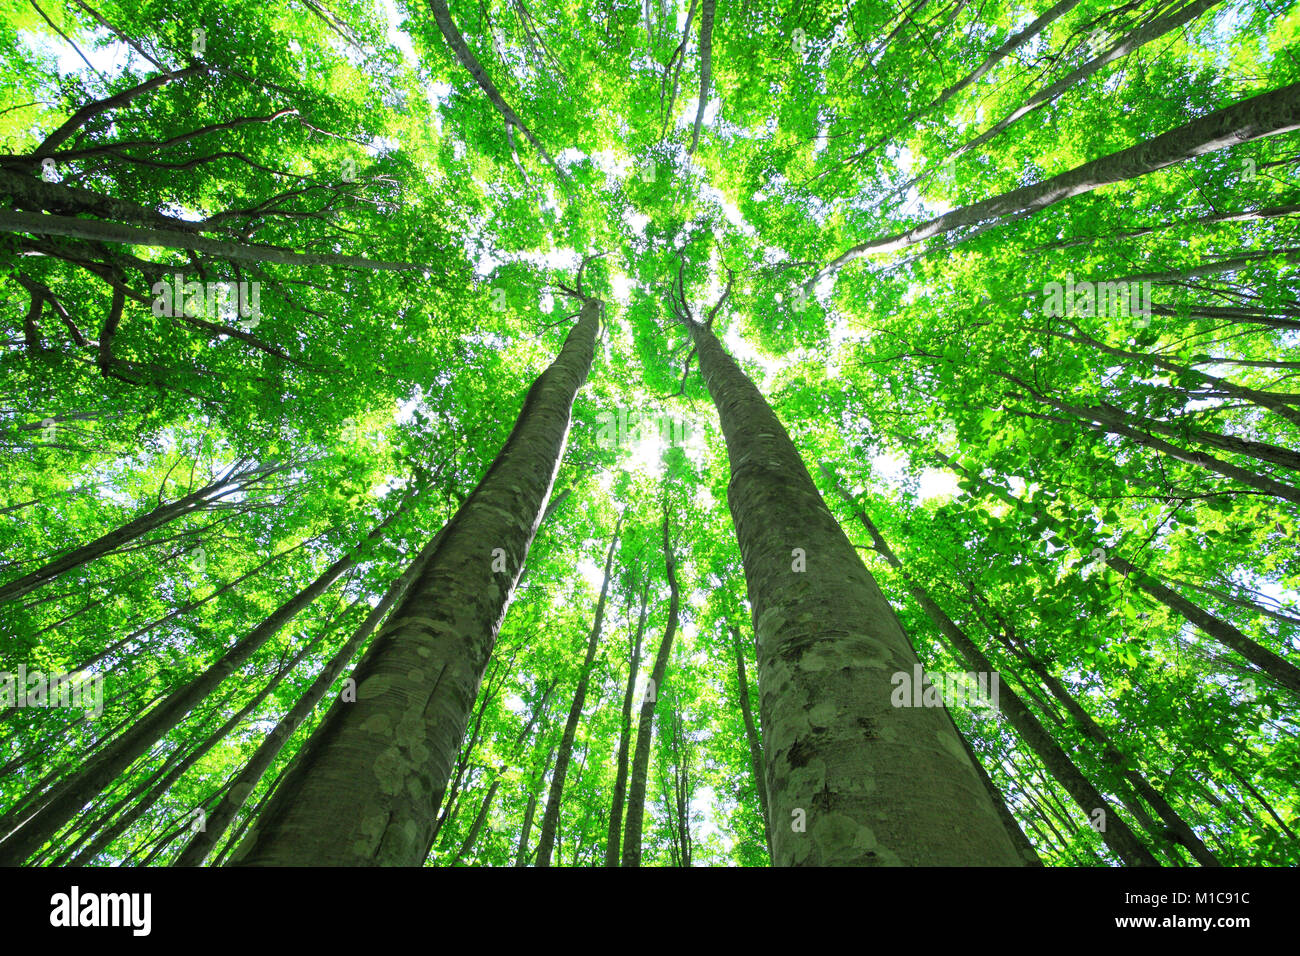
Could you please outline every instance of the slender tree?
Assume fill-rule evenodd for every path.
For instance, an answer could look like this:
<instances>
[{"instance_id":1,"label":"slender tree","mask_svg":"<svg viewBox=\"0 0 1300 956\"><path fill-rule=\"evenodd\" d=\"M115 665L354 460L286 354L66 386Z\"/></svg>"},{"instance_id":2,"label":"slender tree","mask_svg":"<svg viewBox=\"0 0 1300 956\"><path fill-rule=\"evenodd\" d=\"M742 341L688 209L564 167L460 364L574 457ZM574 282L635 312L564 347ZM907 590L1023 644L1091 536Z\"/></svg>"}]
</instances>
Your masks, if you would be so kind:
<instances>
[{"instance_id":1,"label":"slender tree","mask_svg":"<svg viewBox=\"0 0 1300 956\"><path fill-rule=\"evenodd\" d=\"M622 520L620 514L607 554L601 586L591 627L588 634L585 657L580 669L577 684L553 769L546 809L544 813L536 856L536 866L549 867L554 846L565 780L575 738L585 703L588 685L602 631L606 601Z\"/></svg>"}]
</instances>

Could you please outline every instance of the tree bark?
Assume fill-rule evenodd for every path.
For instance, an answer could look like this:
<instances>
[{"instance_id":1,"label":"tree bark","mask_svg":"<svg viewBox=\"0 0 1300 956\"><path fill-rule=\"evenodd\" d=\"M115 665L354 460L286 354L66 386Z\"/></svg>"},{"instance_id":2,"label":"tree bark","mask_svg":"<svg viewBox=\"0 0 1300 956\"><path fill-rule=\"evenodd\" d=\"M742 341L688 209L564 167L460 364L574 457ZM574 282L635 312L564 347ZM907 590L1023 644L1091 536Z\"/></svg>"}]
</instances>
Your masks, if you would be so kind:
<instances>
[{"instance_id":1,"label":"tree bark","mask_svg":"<svg viewBox=\"0 0 1300 956\"><path fill-rule=\"evenodd\" d=\"M250 482L269 474L269 469L255 469L236 474L232 468L212 483L166 505L161 505L85 545L73 550L35 570L0 587L0 603L16 599L54 580L66 572L111 553L144 535L186 514L196 511L213 502L245 488Z\"/></svg>"},{"instance_id":2,"label":"tree bark","mask_svg":"<svg viewBox=\"0 0 1300 956\"><path fill-rule=\"evenodd\" d=\"M70 861L70 865L77 866L90 862L102 852L168 791L175 782L235 728L244 718L258 707L299 663L320 644L328 631L328 624L317 637L302 648L289 665L282 668L246 703L181 760L151 788L149 793L102 831L87 848Z\"/></svg>"},{"instance_id":3,"label":"tree bark","mask_svg":"<svg viewBox=\"0 0 1300 956\"><path fill-rule=\"evenodd\" d=\"M516 868L526 866L529 856L528 846L531 835L538 799L538 792L554 757L555 748L551 747L548 752L545 764L542 766L540 776L537 781L531 785L516 852L515 863Z\"/></svg>"},{"instance_id":4,"label":"tree bark","mask_svg":"<svg viewBox=\"0 0 1300 956\"><path fill-rule=\"evenodd\" d=\"M1020 213L1030 213L1109 184L1131 179L1226 147L1300 129L1300 82L1235 103L1139 144L1089 162L1040 182L959 208L900 233L854 246L831 262L808 283L810 287L848 263L871 253L894 251L953 230Z\"/></svg>"},{"instance_id":5,"label":"tree bark","mask_svg":"<svg viewBox=\"0 0 1300 956\"><path fill-rule=\"evenodd\" d=\"M437 549L357 668L358 698L352 703L336 702L267 807L232 858L233 865L421 865L430 850L436 814L495 640L554 482L570 427L573 402L591 367L599 323L600 301L587 297L558 357L532 384L510 437L486 475L446 527Z\"/></svg>"},{"instance_id":6,"label":"tree bark","mask_svg":"<svg viewBox=\"0 0 1300 956\"><path fill-rule=\"evenodd\" d=\"M1028 396L1033 400L1070 416L1083 427L1124 437L1141 446L1163 454L1175 460L1196 466L1234 480L1269 495L1300 504L1300 487L1268 477L1206 453L1180 447L1126 423L1122 415L1087 409L1057 400L1036 390L1015 376L994 370L992 374L1011 382L1026 392L1021 398ZM1049 417L1048 420L1067 422L1071 419ZM1027 416L1032 413L1018 412Z\"/></svg>"},{"instance_id":7,"label":"tree bark","mask_svg":"<svg viewBox=\"0 0 1300 956\"><path fill-rule=\"evenodd\" d=\"M852 545L824 503L789 436L759 392L704 324L688 322L706 385L718 410L732 472L727 494L743 562L758 645L758 679L775 865L1025 865L950 720L936 708L892 707L893 673L911 674L919 662L899 622Z\"/></svg>"},{"instance_id":8,"label":"tree bark","mask_svg":"<svg viewBox=\"0 0 1300 956\"><path fill-rule=\"evenodd\" d=\"M1028 113L1035 111L1058 97L1069 88L1086 79L1109 64L1172 31L1198 18L1205 12L1218 4L1222 0L1195 0L1175 10L1149 21L1119 40L1097 56L1093 57L1076 69L1032 96L1009 115L947 157L946 161L954 159L992 139Z\"/></svg>"},{"instance_id":9,"label":"tree bark","mask_svg":"<svg viewBox=\"0 0 1300 956\"><path fill-rule=\"evenodd\" d=\"M698 146L700 131L708 99L711 77L712 30L713 26L716 0L703 0L699 39L700 75L700 90L691 144L687 155L693 155Z\"/></svg>"},{"instance_id":10,"label":"tree bark","mask_svg":"<svg viewBox=\"0 0 1300 956\"><path fill-rule=\"evenodd\" d=\"M620 738L618 748L616 775L608 827L605 860L605 867L619 867L621 859L621 839L623 812L626 795L629 765L629 748L631 736L631 721L636 678L640 662L647 612L649 581L648 576L643 586L638 623L631 655L629 659L629 670L622 707Z\"/></svg>"},{"instance_id":11,"label":"tree bark","mask_svg":"<svg viewBox=\"0 0 1300 956\"><path fill-rule=\"evenodd\" d=\"M550 867L564 786L578 725L582 716L589 679L599 642L614 558L619 538L622 520L620 515L608 550L602 584L595 611L593 623L589 631L585 657L579 673L578 681L558 751L541 828L535 866Z\"/></svg>"},{"instance_id":12,"label":"tree bark","mask_svg":"<svg viewBox=\"0 0 1300 956\"><path fill-rule=\"evenodd\" d=\"M383 596L308 688L265 738L253 756L231 782L217 807L207 816L205 830L195 833L171 866L198 866L203 864L220 837L226 830L298 726L306 720L374 630L422 567L440 537L440 532L387 590Z\"/></svg>"},{"instance_id":13,"label":"tree bark","mask_svg":"<svg viewBox=\"0 0 1300 956\"><path fill-rule=\"evenodd\" d=\"M1025 647L1004 634L1003 642L1043 681L1050 694L1060 702L1086 735L1102 747L1104 759L1115 768L1125 768L1129 761L1095 720L1084 709L1042 662ZM1155 789L1141 773L1133 769L1122 769L1122 774L1139 796L1147 802L1181 843L1204 866L1220 866L1218 860L1160 792Z\"/></svg>"},{"instance_id":14,"label":"tree bark","mask_svg":"<svg viewBox=\"0 0 1300 956\"><path fill-rule=\"evenodd\" d=\"M736 659L738 683L738 696L750 754L750 762L764 826L765 840L770 860L772 853L772 828L769 812L762 752L762 742L756 727L753 715L744 657L744 649L738 628L729 625Z\"/></svg>"},{"instance_id":15,"label":"tree bark","mask_svg":"<svg viewBox=\"0 0 1300 956\"><path fill-rule=\"evenodd\" d=\"M1150 596L1262 670L1281 686L1293 693L1300 694L1300 668L1251 639L1233 625L1187 600L1154 577L1108 550L1105 560L1107 565L1130 580ZM974 481L1000 499L1018 508L1029 509L1027 504L1005 490L988 483L939 451L931 450L931 454L951 469ZM1033 512L1042 517L1049 527L1059 532L1061 526L1041 509Z\"/></svg>"},{"instance_id":16,"label":"tree bark","mask_svg":"<svg viewBox=\"0 0 1300 956\"><path fill-rule=\"evenodd\" d=\"M1202 383L1229 396L1249 401L1278 415L1295 425L1300 427L1300 408L1295 407L1300 401L1300 395L1260 390L1237 384L1174 362L1156 353L1127 350L1108 345L1087 335L1076 323L1068 322L1076 334L1071 334L1049 329L1036 330L1063 340L1085 344L1105 354L1121 358L1127 358L1146 363L1197 383Z\"/></svg>"},{"instance_id":17,"label":"tree bark","mask_svg":"<svg viewBox=\"0 0 1300 956\"><path fill-rule=\"evenodd\" d=\"M504 98L466 43L450 14L446 0L428 0L440 30L456 58L470 74L508 125L519 129L554 171L562 185L567 186L569 182L568 177L530 128L522 122L511 106Z\"/></svg>"},{"instance_id":18,"label":"tree bark","mask_svg":"<svg viewBox=\"0 0 1300 956\"><path fill-rule=\"evenodd\" d=\"M641 841L654 715L664 680L678 621L680 602L680 590L676 575L676 566L669 536L669 517L667 501L665 498L662 533L667 579L670 590L670 603L664 634L658 650L645 697L640 708L635 751L629 780L627 806L622 853L622 867L640 867L642 852Z\"/></svg>"},{"instance_id":19,"label":"tree bark","mask_svg":"<svg viewBox=\"0 0 1300 956\"><path fill-rule=\"evenodd\" d=\"M453 856L448 865L453 866L471 849L478 840L494 799L501 783L501 777L498 773L493 779L475 817L469 832Z\"/></svg>"},{"instance_id":20,"label":"tree bark","mask_svg":"<svg viewBox=\"0 0 1300 956\"><path fill-rule=\"evenodd\" d=\"M1106 827L1100 834L1105 843L1127 866L1159 866L1157 860L1121 817L1116 810L1086 777L1011 687L1002 681L995 704L1022 739L1078 805L1086 820L1098 808L1106 812ZM822 465L825 474L871 537L874 549L901 575L907 590L954 649L977 674L993 675L996 671L990 660L966 633L948 616L927 591L913 580L864 510L855 504L828 466Z\"/></svg>"},{"instance_id":21,"label":"tree bark","mask_svg":"<svg viewBox=\"0 0 1300 956\"><path fill-rule=\"evenodd\" d=\"M318 253L303 253L276 247L209 238L170 228L142 228L113 222L16 211L0 211L0 232L69 237L99 243L138 245L202 252L225 260L305 266L335 266L367 270L409 271L425 268L422 264L375 260L354 256Z\"/></svg>"},{"instance_id":22,"label":"tree bark","mask_svg":"<svg viewBox=\"0 0 1300 956\"><path fill-rule=\"evenodd\" d=\"M87 760L78 770L52 789L35 812L21 820L6 820L0 831L0 866L19 865L63 827L91 798L182 721L193 708L220 685L290 621L358 563L359 555L356 549L340 557L307 586L231 646L224 655L142 717L123 734ZM369 533L366 542L373 542L390 522L401 513L406 503Z\"/></svg>"}]
</instances>

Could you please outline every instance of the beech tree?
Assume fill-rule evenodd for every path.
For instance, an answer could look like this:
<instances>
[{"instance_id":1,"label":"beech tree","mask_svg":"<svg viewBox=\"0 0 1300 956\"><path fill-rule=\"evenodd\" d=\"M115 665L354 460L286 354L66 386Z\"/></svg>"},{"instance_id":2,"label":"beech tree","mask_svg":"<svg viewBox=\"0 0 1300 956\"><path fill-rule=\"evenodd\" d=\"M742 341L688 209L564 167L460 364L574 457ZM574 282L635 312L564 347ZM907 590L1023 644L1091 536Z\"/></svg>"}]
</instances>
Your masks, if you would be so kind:
<instances>
[{"instance_id":1,"label":"beech tree","mask_svg":"<svg viewBox=\"0 0 1300 956\"><path fill-rule=\"evenodd\" d=\"M0 862L9 865L709 866L713 865L1282 866L1300 864L1297 699L1300 694L1300 356L1297 24L1284 3L1132 0L763 6L698 0L43 1L0 9L0 462Z\"/></svg>"}]
</instances>

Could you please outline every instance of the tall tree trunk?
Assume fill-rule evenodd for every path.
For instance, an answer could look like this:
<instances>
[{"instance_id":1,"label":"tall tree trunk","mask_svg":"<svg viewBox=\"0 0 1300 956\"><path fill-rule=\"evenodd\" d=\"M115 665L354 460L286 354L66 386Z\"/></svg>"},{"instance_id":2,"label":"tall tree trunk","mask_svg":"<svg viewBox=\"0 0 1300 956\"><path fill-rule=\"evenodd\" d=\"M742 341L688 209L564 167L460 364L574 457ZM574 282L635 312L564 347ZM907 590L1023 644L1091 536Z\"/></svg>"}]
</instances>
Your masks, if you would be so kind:
<instances>
[{"instance_id":1,"label":"tall tree trunk","mask_svg":"<svg viewBox=\"0 0 1300 956\"><path fill-rule=\"evenodd\" d=\"M516 852L515 867L521 867L527 865L529 855L528 846L538 801L538 792L554 757L555 747L550 747L546 759L536 782L532 783L529 794Z\"/></svg>"},{"instance_id":2,"label":"tall tree trunk","mask_svg":"<svg viewBox=\"0 0 1300 956\"><path fill-rule=\"evenodd\" d=\"M1203 866L1220 866L1219 861L1169 803L1164 796L1155 789L1139 771L1129 768L1131 761L1119 750L1106 732L1082 707L1063 685L1038 658L1010 634L1004 632L999 639L1037 675L1052 696L1060 702L1086 735L1102 747L1104 759L1114 768L1118 768L1137 794L1150 805L1175 837Z\"/></svg>"},{"instance_id":3,"label":"tall tree trunk","mask_svg":"<svg viewBox=\"0 0 1300 956\"><path fill-rule=\"evenodd\" d=\"M585 802L582 817L577 826L577 835L574 841L574 849L571 859L571 866L578 866L582 852L587 843L587 822L590 817L591 809L591 802ZM590 741L584 741L575 782L575 787L580 787L583 781L587 761L590 754ZM555 854L558 860L560 856L559 843L557 838Z\"/></svg>"},{"instance_id":4,"label":"tall tree trunk","mask_svg":"<svg viewBox=\"0 0 1300 956\"><path fill-rule=\"evenodd\" d=\"M622 520L620 515L608 550L601 589L588 639L585 656L559 748L542 823L535 866L549 867L554 846L563 790L578 725L582 716L590 674L598 647L614 558L619 538Z\"/></svg>"},{"instance_id":5,"label":"tall tree trunk","mask_svg":"<svg viewBox=\"0 0 1300 956\"><path fill-rule=\"evenodd\" d=\"M1010 37L984 60L981 65L957 82L944 89L934 101L912 115L913 120L917 115L924 115L937 108L978 80L1003 59L1010 55L1078 5L1081 0L1061 0L1018 32Z\"/></svg>"},{"instance_id":6,"label":"tall tree trunk","mask_svg":"<svg viewBox=\"0 0 1300 956\"><path fill-rule=\"evenodd\" d=\"M821 497L788 434L759 392L704 324L688 321L706 385L718 410L730 463L728 498L742 558L758 644L758 679L775 865L1024 865L1013 841L949 719L936 708L895 708L891 703L894 673L911 674L919 662L896 616Z\"/></svg>"},{"instance_id":7,"label":"tall tree trunk","mask_svg":"<svg viewBox=\"0 0 1300 956\"><path fill-rule=\"evenodd\" d=\"M270 473L271 469L257 468L237 473L234 466L212 483L166 505L161 505L85 545L75 549L0 587L0 604L21 597L69 571L113 552L144 535L185 515L200 510L211 503L245 488L249 483Z\"/></svg>"},{"instance_id":8,"label":"tall tree trunk","mask_svg":"<svg viewBox=\"0 0 1300 956\"><path fill-rule=\"evenodd\" d=\"M629 660L629 669L622 708L616 772L607 836L604 866L617 868L621 860L621 832L629 766L629 749L631 734L631 721L636 679L640 662L647 611L649 576L643 584L638 622L631 654Z\"/></svg>"},{"instance_id":9,"label":"tall tree trunk","mask_svg":"<svg viewBox=\"0 0 1300 956\"><path fill-rule=\"evenodd\" d=\"M1062 0L1017 33L1011 36L1000 46L989 54L981 64L961 79L944 89L928 105L910 111L887 133L845 161L845 165L857 162L874 153L909 126L915 126L918 119L929 114L977 81L1002 60L1014 52L1076 6L1081 0Z\"/></svg>"},{"instance_id":10,"label":"tall tree trunk","mask_svg":"<svg viewBox=\"0 0 1300 956\"><path fill-rule=\"evenodd\" d=\"M439 29L460 64L467 70L502 117L507 126L519 129L541 156L552 168L562 186L568 188L569 178L531 129L523 123L510 105L505 99L468 46L450 14L446 0L428 0Z\"/></svg>"},{"instance_id":11,"label":"tall tree trunk","mask_svg":"<svg viewBox=\"0 0 1300 956\"><path fill-rule=\"evenodd\" d=\"M1181 431L1173 426L1132 415L1117 409L1079 406L1056 399L1009 374L995 371L995 375L1017 385L1038 401L1073 417L1086 427L1124 437L1180 461L1191 464L1236 480L1266 493L1300 504L1300 487L1277 480L1204 453L1185 449L1155 437L1149 431L1157 431L1186 437L1192 441L1300 470L1300 457L1293 452L1270 445L1202 431Z\"/></svg>"},{"instance_id":12,"label":"tall tree trunk","mask_svg":"<svg viewBox=\"0 0 1300 956\"><path fill-rule=\"evenodd\" d=\"M148 794L99 833L91 844L71 861L70 865L84 865L93 860L163 796L179 778L221 741L246 717L265 701L286 676L294 670L306 656L317 648L329 632L328 623L316 638L303 647L288 665L283 667L241 708L232 715L203 741L176 763L174 767L153 786Z\"/></svg>"},{"instance_id":13,"label":"tall tree trunk","mask_svg":"<svg viewBox=\"0 0 1300 956\"><path fill-rule=\"evenodd\" d=\"M675 825L677 834L676 838L680 851L680 867L691 867L690 806L693 789L690 784L689 753L684 737L681 714L675 706L669 711L672 724L673 774L673 796Z\"/></svg>"},{"instance_id":14,"label":"tall tree trunk","mask_svg":"<svg viewBox=\"0 0 1300 956\"><path fill-rule=\"evenodd\" d=\"M1241 101L1136 145L1089 162L1035 184L1026 186L953 210L903 232L854 246L831 262L810 281L810 287L825 276L832 275L848 263L869 254L894 251L953 230L1040 209L1109 184L1125 181L1229 146L1300 129L1300 82Z\"/></svg>"},{"instance_id":15,"label":"tall tree trunk","mask_svg":"<svg viewBox=\"0 0 1300 956\"><path fill-rule=\"evenodd\" d=\"M483 720L488 707L494 698L498 683L494 681L494 673L500 672L499 663L494 661L490 665L485 682L480 684L479 703L471 718L472 731L457 752L450 781L436 808L438 812L430 839L436 842L446 826L452 821L459 806L459 799L462 794L462 784L471 768L472 759L481 737Z\"/></svg>"},{"instance_id":16,"label":"tall tree trunk","mask_svg":"<svg viewBox=\"0 0 1300 956\"><path fill-rule=\"evenodd\" d=\"M1240 655L1267 674L1282 687L1300 695L1300 668L1251 639L1233 625L1189 601L1166 586L1154 576L1138 568L1130 562L1107 550L1105 561L1109 567L1128 578L1139 588L1157 601L1194 625L1206 634ZM1004 489L988 483L941 452L930 450L932 454L952 470L970 479L993 495L1017 508L1036 514L1047 522L1047 526L1061 534L1061 525L1042 509L1034 509ZM1062 532L1061 537L1068 539Z\"/></svg>"},{"instance_id":17,"label":"tall tree trunk","mask_svg":"<svg viewBox=\"0 0 1300 956\"><path fill-rule=\"evenodd\" d=\"M219 686L291 620L358 563L360 548L340 557L308 585L230 647L224 655L142 717L123 734L87 760L76 772L54 787L34 813L21 820L6 818L0 829L0 865L20 865L29 855L58 832L91 798L182 721L193 708ZM410 499L368 534L367 543L376 540L389 523L403 511Z\"/></svg>"},{"instance_id":18,"label":"tall tree trunk","mask_svg":"<svg viewBox=\"0 0 1300 956\"><path fill-rule=\"evenodd\" d=\"M1085 820L1098 808L1106 812L1106 825L1102 837L1107 846L1128 866L1159 866L1157 860L1107 800L1085 776L1023 701L1006 683L1002 681L994 703L1019 735L1078 805ZM874 549L901 575L908 591L958 654L974 672L992 677L996 670L989 659L967 634L950 618L924 588L915 582L864 510L858 506L840 484L832 469L823 464L825 474L871 537Z\"/></svg>"},{"instance_id":19,"label":"tall tree trunk","mask_svg":"<svg viewBox=\"0 0 1300 956\"><path fill-rule=\"evenodd\" d=\"M265 738L253 756L226 788L224 797L206 819L204 830L195 834L171 865L176 866L201 866L218 840L244 805L272 763L298 727L308 718L386 614L422 567L441 536L440 532L393 583L380 600L302 695Z\"/></svg>"},{"instance_id":20,"label":"tall tree trunk","mask_svg":"<svg viewBox=\"0 0 1300 956\"><path fill-rule=\"evenodd\" d=\"M1005 796L996 784L984 766L974 748L956 725L949 713L949 718L953 725L953 729L960 739L967 754L1015 846L1019 857L1029 866L1043 867L1043 863L1036 849L1025 833L1019 821L1012 812Z\"/></svg>"},{"instance_id":21,"label":"tall tree trunk","mask_svg":"<svg viewBox=\"0 0 1300 956\"><path fill-rule=\"evenodd\" d=\"M1233 767L1229 766L1228 769L1230 773L1251 795L1264 809L1283 834L1290 840L1294 842L1300 839L1258 790L1240 773Z\"/></svg>"},{"instance_id":22,"label":"tall tree trunk","mask_svg":"<svg viewBox=\"0 0 1300 956\"><path fill-rule=\"evenodd\" d=\"M729 625L736 660L738 683L738 696L750 754L750 762L764 826L765 840L770 860L772 853L772 829L768 806L761 740L754 720L746 671L744 648L739 629Z\"/></svg>"},{"instance_id":23,"label":"tall tree trunk","mask_svg":"<svg viewBox=\"0 0 1300 956\"><path fill-rule=\"evenodd\" d=\"M716 0L703 0L699 39L700 75L700 89L691 142L687 155L693 155L698 146L700 131L707 104L711 78L712 31L714 20Z\"/></svg>"},{"instance_id":24,"label":"tall tree trunk","mask_svg":"<svg viewBox=\"0 0 1300 956\"><path fill-rule=\"evenodd\" d=\"M1170 372L1186 381L1193 381L1232 397L1248 401L1267 409L1295 425L1300 425L1300 395L1260 390L1238 384L1216 376L1194 370L1188 366L1174 362L1154 352L1141 352L1118 348L1108 345L1089 336L1074 322L1065 320L1075 331L1075 335L1048 329L1038 330L1066 341L1083 343L1105 354L1121 358L1133 359Z\"/></svg>"},{"instance_id":25,"label":"tall tree trunk","mask_svg":"<svg viewBox=\"0 0 1300 956\"><path fill-rule=\"evenodd\" d=\"M355 703L336 702L300 758L232 859L234 865L421 865L431 848L436 813L506 609L520 575L558 469L570 427L572 404L591 367L599 324L600 302L587 297L558 357L534 382L507 443L485 476L447 526L433 556L357 668L358 693Z\"/></svg>"},{"instance_id":26,"label":"tall tree trunk","mask_svg":"<svg viewBox=\"0 0 1300 956\"><path fill-rule=\"evenodd\" d=\"M480 835L494 799L501 783L501 776L499 772L494 777L475 817L469 832L449 862L448 866L454 866L476 843Z\"/></svg>"},{"instance_id":27,"label":"tall tree trunk","mask_svg":"<svg viewBox=\"0 0 1300 956\"><path fill-rule=\"evenodd\" d=\"M1079 67L1032 96L1005 118L948 156L945 161L950 161L986 143L1024 116L1048 104L1067 90L1115 61L1198 18L1205 12L1218 4L1222 0L1195 0L1149 21L1118 40L1098 55L1088 60Z\"/></svg>"},{"instance_id":28,"label":"tall tree trunk","mask_svg":"<svg viewBox=\"0 0 1300 956\"><path fill-rule=\"evenodd\" d=\"M211 238L175 229L137 227L114 222L26 212L4 211L0 213L0 232L68 237L99 243L139 245L193 251L232 261L308 266L334 266L367 270L407 271L424 268L423 264L373 260L351 255L300 252L269 246Z\"/></svg>"},{"instance_id":29,"label":"tall tree trunk","mask_svg":"<svg viewBox=\"0 0 1300 956\"><path fill-rule=\"evenodd\" d=\"M680 602L680 590L676 575L676 566L669 536L669 516L667 500L665 497L662 532L667 578L670 590L670 604L663 638L658 649L645 696L640 708L635 751L629 781L626 818L622 854L622 867L640 867L642 851L641 841L654 715L664 680L678 621Z\"/></svg>"}]
</instances>

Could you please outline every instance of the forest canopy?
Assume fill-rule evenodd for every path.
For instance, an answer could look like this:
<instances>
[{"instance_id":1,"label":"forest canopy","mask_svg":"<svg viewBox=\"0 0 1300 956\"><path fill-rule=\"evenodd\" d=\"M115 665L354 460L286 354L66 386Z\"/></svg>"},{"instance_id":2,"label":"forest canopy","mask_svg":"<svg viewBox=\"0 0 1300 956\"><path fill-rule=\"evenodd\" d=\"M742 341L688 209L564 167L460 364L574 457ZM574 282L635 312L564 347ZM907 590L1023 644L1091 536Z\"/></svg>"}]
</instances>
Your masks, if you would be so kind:
<instances>
[{"instance_id":1,"label":"forest canopy","mask_svg":"<svg viewBox=\"0 0 1300 956\"><path fill-rule=\"evenodd\" d=\"M1300 863L1300 382L1300 6L1277 0L926 0L770 3L741 0L0 0L0 865L792 866L797 865L1291 866Z\"/></svg>"}]
</instances>

